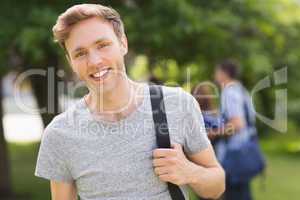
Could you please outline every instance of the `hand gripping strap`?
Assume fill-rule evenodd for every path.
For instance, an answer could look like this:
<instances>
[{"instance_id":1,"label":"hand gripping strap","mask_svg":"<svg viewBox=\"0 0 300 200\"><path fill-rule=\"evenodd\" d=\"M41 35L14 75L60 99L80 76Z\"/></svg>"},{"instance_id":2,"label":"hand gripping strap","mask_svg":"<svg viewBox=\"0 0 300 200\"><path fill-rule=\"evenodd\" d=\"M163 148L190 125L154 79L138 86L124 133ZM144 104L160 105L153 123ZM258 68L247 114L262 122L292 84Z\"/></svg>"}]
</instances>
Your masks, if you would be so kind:
<instances>
[{"instance_id":1,"label":"hand gripping strap","mask_svg":"<svg viewBox=\"0 0 300 200\"><path fill-rule=\"evenodd\" d=\"M164 102L163 97L163 92L161 86L151 85L149 87L150 91L151 103L152 107L152 111L154 123L156 134L157 143L159 148L171 148L167 119L166 115ZM167 183L169 192L172 199L173 200L185 200L184 196L179 186L169 182Z\"/></svg>"}]
</instances>

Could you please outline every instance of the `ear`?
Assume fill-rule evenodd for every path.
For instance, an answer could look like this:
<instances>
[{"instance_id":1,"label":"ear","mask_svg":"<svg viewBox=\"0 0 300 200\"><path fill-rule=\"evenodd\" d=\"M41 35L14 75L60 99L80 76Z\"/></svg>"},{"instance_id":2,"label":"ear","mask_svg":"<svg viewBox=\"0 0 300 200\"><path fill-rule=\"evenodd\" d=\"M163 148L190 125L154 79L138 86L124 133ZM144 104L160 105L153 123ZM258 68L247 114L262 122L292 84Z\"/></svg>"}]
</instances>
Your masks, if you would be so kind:
<instances>
[{"instance_id":1,"label":"ear","mask_svg":"<svg viewBox=\"0 0 300 200\"><path fill-rule=\"evenodd\" d=\"M72 64L72 62L69 54L68 53L67 51L65 54L65 56L67 61L70 66L75 73L77 73L74 68Z\"/></svg>"},{"instance_id":2,"label":"ear","mask_svg":"<svg viewBox=\"0 0 300 200\"><path fill-rule=\"evenodd\" d=\"M70 57L68 53L65 53L66 60L67 60L69 65L71 65L71 62Z\"/></svg>"},{"instance_id":3,"label":"ear","mask_svg":"<svg viewBox=\"0 0 300 200\"><path fill-rule=\"evenodd\" d=\"M120 41L121 47L121 51L123 54L124 57L128 52L128 43L126 35L125 34L121 37Z\"/></svg>"},{"instance_id":4,"label":"ear","mask_svg":"<svg viewBox=\"0 0 300 200\"><path fill-rule=\"evenodd\" d=\"M76 72L74 68L72 63L72 59L67 47L67 40L61 45L64 50L65 56L67 61L69 65L72 69L75 73Z\"/></svg>"},{"instance_id":5,"label":"ear","mask_svg":"<svg viewBox=\"0 0 300 200\"><path fill-rule=\"evenodd\" d=\"M65 55L66 59L68 62L68 63L71 67L73 70L71 59L68 53L66 51Z\"/></svg>"}]
</instances>

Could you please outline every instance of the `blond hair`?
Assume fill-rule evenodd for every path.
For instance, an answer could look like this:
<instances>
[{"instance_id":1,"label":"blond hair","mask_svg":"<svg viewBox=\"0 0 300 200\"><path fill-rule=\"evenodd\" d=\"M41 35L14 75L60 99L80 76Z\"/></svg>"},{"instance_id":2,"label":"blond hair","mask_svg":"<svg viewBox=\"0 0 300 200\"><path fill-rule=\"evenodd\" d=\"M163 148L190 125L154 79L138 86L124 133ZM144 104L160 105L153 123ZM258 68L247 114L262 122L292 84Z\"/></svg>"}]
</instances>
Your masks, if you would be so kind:
<instances>
[{"instance_id":1,"label":"blond hair","mask_svg":"<svg viewBox=\"0 0 300 200\"><path fill-rule=\"evenodd\" d=\"M80 21L93 17L100 17L105 20L109 22L112 26L115 33L119 40L121 39L124 34L124 26L120 16L118 12L112 8L108 7L98 4L78 4L80 5L75 5L71 7L59 16L55 24L52 29L54 37L54 41L59 43L62 48L66 51L65 41L68 37L71 30L74 25Z\"/></svg>"}]
</instances>

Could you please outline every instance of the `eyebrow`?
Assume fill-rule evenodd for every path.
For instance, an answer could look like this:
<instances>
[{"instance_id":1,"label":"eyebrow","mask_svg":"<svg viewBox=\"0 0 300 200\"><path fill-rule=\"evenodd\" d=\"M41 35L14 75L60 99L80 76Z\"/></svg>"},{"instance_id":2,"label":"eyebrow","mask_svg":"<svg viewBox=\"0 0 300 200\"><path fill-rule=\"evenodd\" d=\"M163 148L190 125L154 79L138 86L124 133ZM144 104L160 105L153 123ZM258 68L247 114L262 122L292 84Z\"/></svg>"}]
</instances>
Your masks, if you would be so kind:
<instances>
[{"instance_id":1,"label":"eyebrow","mask_svg":"<svg viewBox=\"0 0 300 200\"><path fill-rule=\"evenodd\" d=\"M97 39L93 44L97 44L101 43L105 41L107 41L107 39L105 38L99 38L101 39ZM76 49L71 52L74 53L75 53L85 49L86 48L80 46L76 48L74 48Z\"/></svg>"}]
</instances>

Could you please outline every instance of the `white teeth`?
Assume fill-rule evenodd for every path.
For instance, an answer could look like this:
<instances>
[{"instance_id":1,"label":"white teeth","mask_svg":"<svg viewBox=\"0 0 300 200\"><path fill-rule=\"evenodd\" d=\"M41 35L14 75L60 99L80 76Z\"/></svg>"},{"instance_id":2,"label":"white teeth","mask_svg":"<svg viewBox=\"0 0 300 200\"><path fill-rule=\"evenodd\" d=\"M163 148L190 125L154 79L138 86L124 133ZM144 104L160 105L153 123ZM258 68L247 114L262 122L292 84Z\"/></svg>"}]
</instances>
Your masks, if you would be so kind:
<instances>
[{"instance_id":1,"label":"white teeth","mask_svg":"<svg viewBox=\"0 0 300 200\"><path fill-rule=\"evenodd\" d=\"M93 74L92 76L95 78L100 78L106 74L106 73L110 70L107 69L103 70L99 72Z\"/></svg>"},{"instance_id":2,"label":"white teeth","mask_svg":"<svg viewBox=\"0 0 300 200\"><path fill-rule=\"evenodd\" d=\"M101 77L108 72L108 69L104 70L103 69L100 73L100 77Z\"/></svg>"},{"instance_id":3,"label":"white teeth","mask_svg":"<svg viewBox=\"0 0 300 200\"><path fill-rule=\"evenodd\" d=\"M98 78L100 77L100 73L98 73L100 72L96 73L92 75L93 77Z\"/></svg>"}]
</instances>

